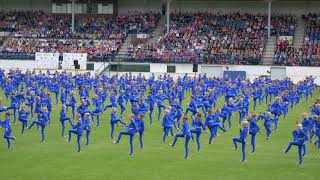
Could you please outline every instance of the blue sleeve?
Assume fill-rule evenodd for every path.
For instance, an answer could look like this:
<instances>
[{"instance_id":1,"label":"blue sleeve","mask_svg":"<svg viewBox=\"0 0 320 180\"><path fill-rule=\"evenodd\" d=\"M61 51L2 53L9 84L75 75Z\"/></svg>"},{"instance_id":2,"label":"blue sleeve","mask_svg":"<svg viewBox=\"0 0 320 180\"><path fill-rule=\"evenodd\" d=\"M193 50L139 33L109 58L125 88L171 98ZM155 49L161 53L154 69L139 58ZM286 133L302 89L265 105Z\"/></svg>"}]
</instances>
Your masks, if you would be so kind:
<instances>
[{"instance_id":1,"label":"blue sleeve","mask_svg":"<svg viewBox=\"0 0 320 180\"><path fill-rule=\"evenodd\" d=\"M301 131L303 134L305 139L308 140L309 138L307 134L304 130L301 130Z\"/></svg>"},{"instance_id":2,"label":"blue sleeve","mask_svg":"<svg viewBox=\"0 0 320 180\"><path fill-rule=\"evenodd\" d=\"M141 122L141 127L143 130L143 132L145 128L144 121Z\"/></svg>"},{"instance_id":3,"label":"blue sleeve","mask_svg":"<svg viewBox=\"0 0 320 180\"><path fill-rule=\"evenodd\" d=\"M206 130L206 125L205 127L204 123L201 122L201 127L202 125L203 130Z\"/></svg>"},{"instance_id":4,"label":"blue sleeve","mask_svg":"<svg viewBox=\"0 0 320 180\"><path fill-rule=\"evenodd\" d=\"M81 127L81 123L79 122L78 122L75 127L77 129Z\"/></svg>"},{"instance_id":5,"label":"blue sleeve","mask_svg":"<svg viewBox=\"0 0 320 180\"><path fill-rule=\"evenodd\" d=\"M296 141L298 138L296 131L294 131L296 130L292 131L293 140Z\"/></svg>"},{"instance_id":6,"label":"blue sleeve","mask_svg":"<svg viewBox=\"0 0 320 180\"><path fill-rule=\"evenodd\" d=\"M136 123L133 123L133 127L135 131L139 128L138 127Z\"/></svg>"},{"instance_id":7,"label":"blue sleeve","mask_svg":"<svg viewBox=\"0 0 320 180\"><path fill-rule=\"evenodd\" d=\"M0 121L0 127L5 128L5 121L1 122L3 121Z\"/></svg>"},{"instance_id":8,"label":"blue sleeve","mask_svg":"<svg viewBox=\"0 0 320 180\"><path fill-rule=\"evenodd\" d=\"M264 118L264 115L260 114L257 119L258 122L259 120Z\"/></svg>"},{"instance_id":9,"label":"blue sleeve","mask_svg":"<svg viewBox=\"0 0 320 180\"><path fill-rule=\"evenodd\" d=\"M255 121L251 121L254 123L258 130L260 129L258 123Z\"/></svg>"},{"instance_id":10,"label":"blue sleeve","mask_svg":"<svg viewBox=\"0 0 320 180\"><path fill-rule=\"evenodd\" d=\"M183 110L183 108L178 104L174 105L175 108Z\"/></svg>"},{"instance_id":11,"label":"blue sleeve","mask_svg":"<svg viewBox=\"0 0 320 180\"><path fill-rule=\"evenodd\" d=\"M207 126L208 125L209 117L208 115L205 120L204 126Z\"/></svg>"}]
</instances>

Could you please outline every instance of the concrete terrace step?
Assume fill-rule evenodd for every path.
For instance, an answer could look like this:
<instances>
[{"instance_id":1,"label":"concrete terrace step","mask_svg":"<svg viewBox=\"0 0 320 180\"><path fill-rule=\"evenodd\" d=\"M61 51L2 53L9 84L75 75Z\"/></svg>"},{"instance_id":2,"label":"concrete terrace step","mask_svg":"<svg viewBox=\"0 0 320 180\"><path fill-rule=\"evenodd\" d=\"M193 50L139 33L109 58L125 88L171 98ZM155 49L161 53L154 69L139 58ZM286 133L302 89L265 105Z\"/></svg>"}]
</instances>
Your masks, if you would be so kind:
<instances>
[{"instance_id":1,"label":"concrete terrace step","mask_svg":"<svg viewBox=\"0 0 320 180\"><path fill-rule=\"evenodd\" d=\"M271 48L265 48L265 52L272 51L274 51L274 47L269 47Z\"/></svg>"},{"instance_id":2,"label":"concrete terrace step","mask_svg":"<svg viewBox=\"0 0 320 180\"><path fill-rule=\"evenodd\" d=\"M273 57L274 56L274 52L269 52L271 53L266 53L265 52L264 57Z\"/></svg>"},{"instance_id":3,"label":"concrete terrace step","mask_svg":"<svg viewBox=\"0 0 320 180\"><path fill-rule=\"evenodd\" d=\"M298 49L302 47L303 45L305 33L305 21L300 17L297 22L297 25L294 36L294 47Z\"/></svg>"},{"instance_id":4,"label":"concrete terrace step","mask_svg":"<svg viewBox=\"0 0 320 180\"><path fill-rule=\"evenodd\" d=\"M270 47L272 48L266 48L265 47L264 52L273 52L275 49L275 47Z\"/></svg>"},{"instance_id":5,"label":"concrete terrace step","mask_svg":"<svg viewBox=\"0 0 320 180\"><path fill-rule=\"evenodd\" d=\"M157 26L152 35L152 37L149 41L149 43L153 43L153 44L157 43L158 39L160 35L164 29L166 22L166 16L164 16L162 15L160 20Z\"/></svg>"},{"instance_id":6,"label":"concrete terrace step","mask_svg":"<svg viewBox=\"0 0 320 180\"><path fill-rule=\"evenodd\" d=\"M275 52L276 42L276 38L275 36L271 36L267 41L264 51L262 59L262 63L265 65L269 65L273 64L274 52Z\"/></svg>"},{"instance_id":7,"label":"concrete terrace step","mask_svg":"<svg viewBox=\"0 0 320 180\"><path fill-rule=\"evenodd\" d=\"M4 49L8 43L8 41L9 37L14 33L9 33L8 36L4 36L3 39L3 43L0 47L0 50Z\"/></svg>"},{"instance_id":8,"label":"concrete terrace step","mask_svg":"<svg viewBox=\"0 0 320 180\"><path fill-rule=\"evenodd\" d=\"M122 45L121 48L120 48L118 53L115 58L118 59L119 59L121 55L124 55L128 53L129 43L130 45L133 36L134 36L133 34L129 34L125 41Z\"/></svg>"},{"instance_id":9,"label":"concrete terrace step","mask_svg":"<svg viewBox=\"0 0 320 180\"><path fill-rule=\"evenodd\" d=\"M266 62L273 62L273 59L275 58L271 57L267 57L263 58L265 61Z\"/></svg>"}]
</instances>

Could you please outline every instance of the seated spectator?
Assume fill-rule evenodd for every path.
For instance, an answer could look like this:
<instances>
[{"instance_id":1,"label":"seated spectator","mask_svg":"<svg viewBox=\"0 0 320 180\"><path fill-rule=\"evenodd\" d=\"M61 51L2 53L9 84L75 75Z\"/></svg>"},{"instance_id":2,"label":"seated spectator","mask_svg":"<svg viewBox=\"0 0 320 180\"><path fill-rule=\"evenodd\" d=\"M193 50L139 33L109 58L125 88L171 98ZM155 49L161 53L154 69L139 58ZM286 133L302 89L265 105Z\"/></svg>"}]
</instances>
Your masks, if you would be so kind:
<instances>
[{"instance_id":1,"label":"seated spectator","mask_svg":"<svg viewBox=\"0 0 320 180\"><path fill-rule=\"evenodd\" d=\"M6 53L19 53L34 54L37 52L55 52L62 53L66 52L75 53L88 53L89 56L94 57L113 55L117 53L121 45L122 42L121 35L119 39L111 39L102 41L98 40L91 40L69 39L37 39L17 38L13 38L9 39L5 49L1 52Z\"/></svg>"},{"instance_id":2,"label":"seated spectator","mask_svg":"<svg viewBox=\"0 0 320 180\"><path fill-rule=\"evenodd\" d=\"M10 55L18 54L30 55L34 56L35 52L57 52L61 53L66 52L71 52L88 53L89 57L94 60L102 60L108 57L114 57L118 51L121 45L127 37L128 33L152 33L160 19L160 13L155 12L145 13L135 12L125 16L117 16L117 17L101 15L93 16L76 16L75 23L75 31L71 31L71 16L65 15L50 14L40 11L11 11L6 13L2 12L0 14L0 31L8 31L13 32L13 36L9 38L8 43L1 51Z\"/></svg>"},{"instance_id":3,"label":"seated spectator","mask_svg":"<svg viewBox=\"0 0 320 180\"><path fill-rule=\"evenodd\" d=\"M151 48L145 46L138 48L131 48L129 52L134 59L143 60L146 54L156 61L165 62L187 62L229 64L259 64L265 45L267 32L266 31L266 17L254 15L234 13L235 14L224 15L204 13L198 13L194 14L190 13L171 13L171 25L169 34L162 33L158 39L158 43Z\"/></svg>"},{"instance_id":4,"label":"seated spectator","mask_svg":"<svg viewBox=\"0 0 320 180\"><path fill-rule=\"evenodd\" d=\"M275 63L281 65L286 65L309 66L320 66L320 15L318 14L310 13L301 17L305 20L305 33L304 42L302 48L298 49L294 48L290 42L278 42L277 47L275 54Z\"/></svg>"},{"instance_id":5,"label":"seated spectator","mask_svg":"<svg viewBox=\"0 0 320 180\"><path fill-rule=\"evenodd\" d=\"M320 14L310 13L301 17L305 20L306 25L304 43L303 47L304 55L303 57L304 63L303 65L320 66Z\"/></svg>"}]
</instances>

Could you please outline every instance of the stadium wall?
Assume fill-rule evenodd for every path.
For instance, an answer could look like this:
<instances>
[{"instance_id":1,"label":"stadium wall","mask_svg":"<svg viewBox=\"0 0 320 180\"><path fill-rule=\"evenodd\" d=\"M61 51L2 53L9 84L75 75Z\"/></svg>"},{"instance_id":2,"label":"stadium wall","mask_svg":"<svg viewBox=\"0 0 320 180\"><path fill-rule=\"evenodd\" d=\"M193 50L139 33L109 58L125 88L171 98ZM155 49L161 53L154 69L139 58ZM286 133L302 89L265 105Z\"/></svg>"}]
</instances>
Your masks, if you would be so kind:
<instances>
[{"instance_id":1,"label":"stadium wall","mask_svg":"<svg viewBox=\"0 0 320 180\"><path fill-rule=\"evenodd\" d=\"M0 60L0 68L3 69L7 70L12 69L16 69L18 68L22 70L29 70L38 69L34 67L38 67L37 64L38 63L34 60ZM99 62L95 62L93 63L94 69L91 71L94 72L100 73L103 69L103 68L108 66L108 63ZM93 64L90 62L86 64Z\"/></svg>"},{"instance_id":2,"label":"stadium wall","mask_svg":"<svg viewBox=\"0 0 320 180\"><path fill-rule=\"evenodd\" d=\"M246 71L246 77L252 80L261 76L270 76L272 72L278 74L272 74L271 78L272 77L276 77L281 78L289 77L295 82L301 81L308 76L319 77L314 81L320 85L320 67L309 67L287 66L265 66L233 65L210 65L202 64L204 65L199 65L198 69L198 73L206 73L210 76L223 77L223 72L227 70L230 71ZM166 66L175 66L175 73L167 73L176 78L179 76L182 76L187 73L191 76L197 75L193 71L193 64L150 64L150 72L132 72L132 74L136 75L140 73L148 77L152 73L158 75L166 73L163 69L167 69ZM271 68L275 68L273 67L277 67L284 70L284 76L283 72L275 71L271 71ZM111 72L111 75L119 73L119 74L130 73L128 72L117 72L113 71L115 72ZM211 67L212 71L208 71Z\"/></svg>"},{"instance_id":3,"label":"stadium wall","mask_svg":"<svg viewBox=\"0 0 320 180\"><path fill-rule=\"evenodd\" d=\"M162 6L162 1L158 0L119 0L118 3L118 13L124 15L129 13L130 12L137 11L142 12L157 11L157 12L161 10Z\"/></svg>"},{"instance_id":4,"label":"stadium wall","mask_svg":"<svg viewBox=\"0 0 320 180\"><path fill-rule=\"evenodd\" d=\"M200 0L196 1L186 0L176 0L171 3L171 11L175 11L196 12L201 11L226 13L233 12L242 12L259 13L266 14L268 4L263 1L216 1ZM304 14L308 12L318 12L320 6L320 2L314 1L294 1L278 2L276 1L272 3L272 12L278 14L294 14L299 15ZM126 14L133 11L146 11L155 10L160 11L162 6L162 1L144 0L119 0L119 14Z\"/></svg>"},{"instance_id":5,"label":"stadium wall","mask_svg":"<svg viewBox=\"0 0 320 180\"><path fill-rule=\"evenodd\" d=\"M51 0L0 0L0 10L6 10L4 11L11 10L41 10L47 12L51 12Z\"/></svg>"},{"instance_id":6,"label":"stadium wall","mask_svg":"<svg viewBox=\"0 0 320 180\"><path fill-rule=\"evenodd\" d=\"M307 76L319 77L315 82L320 84L320 67L310 67L288 66L270 66L236 65L211 65L203 64L198 66L198 73L206 73L210 76L223 77L223 72L227 70L230 71L246 71L246 77L252 80L262 75L266 76L270 76L270 73L280 73L278 74L274 74L270 77L289 77L295 82L302 80ZM126 65L137 66L136 70L140 66L150 66L149 70L141 73L147 76L153 73L157 75L167 73L168 71L168 66L175 66L175 73L169 73L175 78L182 76L187 73L192 76L196 74L193 71L193 64L177 64L143 63L138 64L132 63L121 63L122 65ZM14 69L18 68L24 70L33 70L37 66L36 61L24 60L0 60L0 68L8 70L9 69ZM108 67L108 63L104 64L103 62L94 62L94 70L90 71L93 74L102 72L104 67ZM270 69L274 67L279 67L280 69L284 69L285 74L275 71L274 72ZM113 70L110 74L121 73L129 73L127 72L117 72L117 70ZM133 74L138 74L141 72L133 72Z\"/></svg>"}]
</instances>

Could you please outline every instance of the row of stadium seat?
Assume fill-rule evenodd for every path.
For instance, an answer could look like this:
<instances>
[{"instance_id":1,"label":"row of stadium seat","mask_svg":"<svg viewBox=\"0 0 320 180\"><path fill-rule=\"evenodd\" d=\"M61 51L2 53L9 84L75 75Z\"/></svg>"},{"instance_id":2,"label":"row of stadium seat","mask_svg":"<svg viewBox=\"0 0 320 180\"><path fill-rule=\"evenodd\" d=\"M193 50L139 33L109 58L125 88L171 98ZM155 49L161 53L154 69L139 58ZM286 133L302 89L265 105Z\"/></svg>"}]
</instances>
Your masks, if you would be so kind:
<instances>
[{"instance_id":1,"label":"row of stadium seat","mask_svg":"<svg viewBox=\"0 0 320 180\"><path fill-rule=\"evenodd\" d=\"M2 51L4 52L0 52L0 59L16 60L26 60L35 59L35 54L33 53L17 52L8 52Z\"/></svg>"},{"instance_id":2,"label":"row of stadium seat","mask_svg":"<svg viewBox=\"0 0 320 180\"><path fill-rule=\"evenodd\" d=\"M286 41L281 43L279 41L275 53L275 63L281 65L288 65L311 66L320 66L320 14L310 13L302 16L305 22L305 35L303 44L301 49L294 48L292 42Z\"/></svg>"},{"instance_id":3,"label":"row of stadium seat","mask_svg":"<svg viewBox=\"0 0 320 180\"><path fill-rule=\"evenodd\" d=\"M138 47L133 47L129 49L129 53L135 58L140 58L146 56L151 56L154 58L158 58L167 52L166 59L174 58L176 62L177 60L176 56L198 56L195 58L199 60L199 56L207 60L203 62L239 64L259 64L266 43L267 31L267 17L260 15L234 13L230 14L221 14L199 13L194 14L182 13L173 13L171 16L171 26L169 35L166 35L164 31L158 39L158 43L153 45L147 44L139 44ZM290 35L294 33L295 25L295 18L291 16L275 16L272 21L273 25L272 32L273 35ZM243 59L249 59L251 60L243 63Z\"/></svg>"},{"instance_id":4,"label":"row of stadium seat","mask_svg":"<svg viewBox=\"0 0 320 180\"><path fill-rule=\"evenodd\" d=\"M104 16L76 16L75 23L75 32L72 32L70 27L72 22L71 16L67 15L46 13L42 11L11 11L7 12L0 12L0 31L7 31L14 32L15 35L20 37L47 38L84 38L107 39L114 34L130 33L130 31L146 33L150 33L153 31L160 19L160 13L151 12L149 13L137 13L124 16L116 16L118 17L102 15Z\"/></svg>"},{"instance_id":5,"label":"row of stadium seat","mask_svg":"<svg viewBox=\"0 0 320 180\"><path fill-rule=\"evenodd\" d=\"M194 14L182 13L171 13L171 30L168 36L163 31L160 35L157 43L150 48L149 45L139 44L139 48L135 47L129 48L127 57L122 57L123 61L135 61L139 62L150 61L185 63L197 61L201 63L240 64L259 64L266 44L267 18L265 15L243 14L238 13L226 14L196 13ZM104 61L104 58L113 59L119 50L120 44L124 42L128 33L136 33L137 31L149 33L153 32L160 18L160 13L135 14L114 18L106 16L88 17L80 17L76 22L76 34L70 33L70 16L47 14L40 11L30 12L32 11L20 12L16 12L0 13L0 29L5 31L5 28L11 27L15 33L1 52L1 57L11 59L34 59L34 53L39 51L48 52L88 52L91 61ZM319 65L320 47L318 40L320 39L319 20L318 14L308 14L303 16L306 22L306 35L303 49L298 50L293 48L292 45L280 48L278 44L275 54L275 63L281 65ZM294 35L296 23L296 18L292 16L273 16L271 34L277 36L281 35L290 36ZM89 46L76 44L68 44L62 43L59 48L52 48L57 42L51 40L56 38L68 39L72 38L87 39L114 40L117 42L106 43L103 47ZM50 43L44 45L51 48L43 48L41 42L50 36ZM25 18L31 18L39 25L31 28L28 26L34 26L33 22L25 22ZM53 25L58 22L63 23L62 28L57 28ZM26 50L25 45L32 42L32 48ZM51 34L42 35L42 31ZM68 49L70 45L74 49ZM36 32L35 38L28 38L34 36Z\"/></svg>"}]
</instances>

